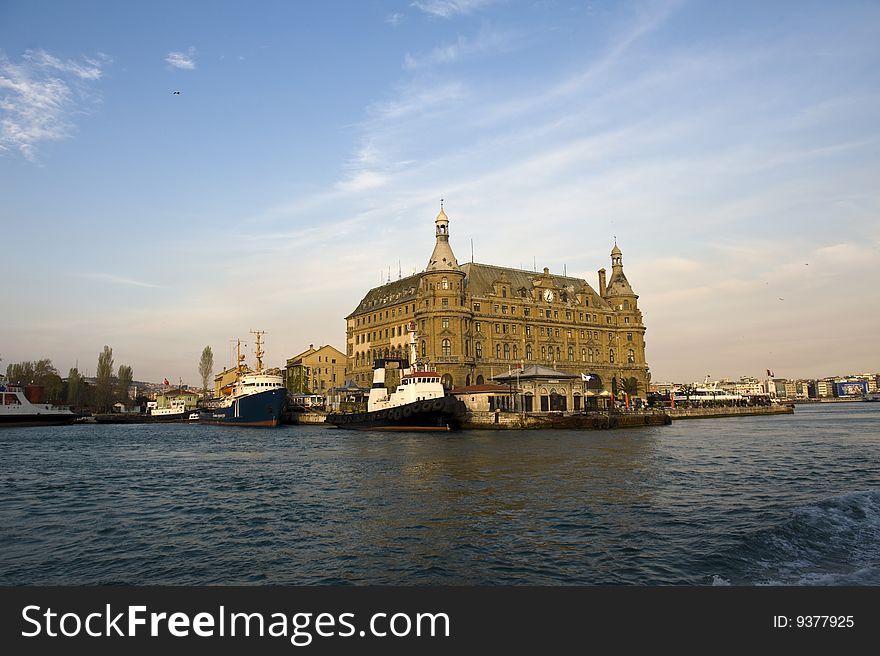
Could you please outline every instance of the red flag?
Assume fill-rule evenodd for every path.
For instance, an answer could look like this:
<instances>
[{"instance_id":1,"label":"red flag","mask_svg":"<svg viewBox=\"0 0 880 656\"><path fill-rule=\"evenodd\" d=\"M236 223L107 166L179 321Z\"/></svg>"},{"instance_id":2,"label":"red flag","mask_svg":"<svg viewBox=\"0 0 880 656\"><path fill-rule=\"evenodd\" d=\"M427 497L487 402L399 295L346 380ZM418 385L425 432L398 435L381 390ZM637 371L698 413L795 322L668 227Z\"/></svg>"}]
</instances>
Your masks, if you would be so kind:
<instances>
[{"instance_id":1,"label":"red flag","mask_svg":"<svg viewBox=\"0 0 880 656\"><path fill-rule=\"evenodd\" d=\"M164 381L164 385L169 385L169 382L167 378L165 378Z\"/></svg>"}]
</instances>

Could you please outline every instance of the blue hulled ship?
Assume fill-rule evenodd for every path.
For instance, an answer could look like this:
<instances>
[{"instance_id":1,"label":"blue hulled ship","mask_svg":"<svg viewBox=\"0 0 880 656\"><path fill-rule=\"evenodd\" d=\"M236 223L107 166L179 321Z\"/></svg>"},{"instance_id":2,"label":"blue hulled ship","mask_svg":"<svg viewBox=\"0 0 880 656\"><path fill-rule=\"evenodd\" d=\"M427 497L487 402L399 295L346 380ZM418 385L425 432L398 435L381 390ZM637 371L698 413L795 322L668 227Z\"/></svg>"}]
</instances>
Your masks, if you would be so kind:
<instances>
[{"instance_id":1,"label":"blue hulled ship","mask_svg":"<svg viewBox=\"0 0 880 656\"><path fill-rule=\"evenodd\" d=\"M281 375L264 372L262 366L262 354L260 339L262 332L256 332L256 371L252 373L244 373L240 365L244 359L240 352L240 340L237 349L239 376L227 391L228 393L212 408L203 410L200 416L200 422L210 424L263 427L275 427L279 425L287 402L287 391Z\"/></svg>"}]
</instances>

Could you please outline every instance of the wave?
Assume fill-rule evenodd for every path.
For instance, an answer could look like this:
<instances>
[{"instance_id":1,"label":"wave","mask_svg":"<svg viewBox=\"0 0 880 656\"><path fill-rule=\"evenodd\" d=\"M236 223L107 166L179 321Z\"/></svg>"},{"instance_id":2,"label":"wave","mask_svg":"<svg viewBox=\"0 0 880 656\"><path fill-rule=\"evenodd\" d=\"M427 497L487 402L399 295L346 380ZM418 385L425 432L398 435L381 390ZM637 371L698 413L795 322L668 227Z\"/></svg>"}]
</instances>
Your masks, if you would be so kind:
<instances>
[{"instance_id":1,"label":"wave","mask_svg":"<svg viewBox=\"0 0 880 656\"><path fill-rule=\"evenodd\" d=\"M795 508L789 518L780 525L760 531L746 538L745 543L732 560L735 569L722 575L714 574L712 581L713 585L729 584L731 580L749 585L880 585L880 490L867 490L847 493Z\"/></svg>"}]
</instances>

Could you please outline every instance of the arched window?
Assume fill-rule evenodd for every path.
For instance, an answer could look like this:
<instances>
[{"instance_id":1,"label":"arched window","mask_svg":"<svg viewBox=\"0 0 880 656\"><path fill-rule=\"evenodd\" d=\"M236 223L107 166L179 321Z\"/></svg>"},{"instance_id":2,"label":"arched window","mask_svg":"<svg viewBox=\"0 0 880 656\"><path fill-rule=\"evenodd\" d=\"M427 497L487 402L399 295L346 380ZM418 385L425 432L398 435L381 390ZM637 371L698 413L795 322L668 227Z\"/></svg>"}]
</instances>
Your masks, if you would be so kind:
<instances>
[{"instance_id":1,"label":"arched window","mask_svg":"<svg viewBox=\"0 0 880 656\"><path fill-rule=\"evenodd\" d=\"M532 345L530 344L526 344L525 351L525 358L528 360L532 360L533 355L532 350Z\"/></svg>"},{"instance_id":2,"label":"arched window","mask_svg":"<svg viewBox=\"0 0 880 656\"><path fill-rule=\"evenodd\" d=\"M448 289L449 287L448 279L444 276L441 281L441 286L443 290Z\"/></svg>"},{"instance_id":3,"label":"arched window","mask_svg":"<svg viewBox=\"0 0 880 656\"><path fill-rule=\"evenodd\" d=\"M629 349L628 351L627 358L628 363L634 363L635 361L635 353L633 349Z\"/></svg>"},{"instance_id":4,"label":"arched window","mask_svg":"<svg viewBox=\"0 0 880 656\"><path fill-rule=\"evenodd\" d=\"M594 353L592 348L590 349L588 349L588 361L592 363L594 360Z\"/></svg>"},{"instance_id":5,"label":"arched window","mask_svg":"<svg viewBox=\"0 0 880 656\"><path fill-rule=\"evenodd\" d=\"M510 348L509 344L505 343L503 346L504 360L510 359Z\"/></svg>"},{"instance_id":6,"label":"arched window","mask_svg":"<svg viewBox=\"0 0 880 656\"><path fill-rule=\"evenodd\" d=\"M514 344L513 346L513 350L512 355L513 353L513 359L516 360L519 358L518 349L518 345Z\"/></svg>"},{"instance_id":7,"label":"arched window","mask_svg":"<svg viewBox=\"0 0 880 656\"><path fill-rule=\"evenodd\" d=\"M501 359L501 346L500 344L496 344L496 359Z\"/></svg>"},{"instance_id":8,"label":"arched window","mask_svg":"<svg viewBox=\"0 0 880 656\"><path fill-rule=\"evenodd\" d=\"M609 362L613 364L614 362L614 351L613 349L609 349Z\"/></svg>"},{"instance_id":9,"label":"arched window","mask_svg":"<svg viewBox=\"0 0 880 656\"><path fill-rule=\"evenodd\" d=\"M476 385L480 385L484 384L484 378L482 375L478 375L476 378Z\"/></svg>"},{"instance_id":10,"label":"arched window","mask_svg":"<svg viewBox=\"0 0 880 656\"><path fill-rule=\"evenodd\" d=\"M630 308L630 304L629 300L624 300L623 305L623 309L625 310L629 310Z\"/></svg>"},{"instance_id":11,"label":"arched window","mask_svg":"<svg viewBox=\"0 0 880 656\"><path fill-rule=\"evenodd\" d=\"M547 347L543 346L541 348L541 360L544 361L547 359L546 352L546 348Z\"/></svg>"},{"instance_id":12,"label":"arched window","mask_svg":"<svg viewBox=\"0 0 880 656\"><path fill-rule=\"evenodd\" d=\"M557 362L561 360L560 355L560 348L558 347L556 347L555 354L555 361L557 361Z\"/></svg>"},{"instance_id":13,"label":"arched window","mask_svg":"<svg viewBox=\"0 0 880 656\"><path fill-rule=\"evenodd\" d=\"M581 351L581 360L582 362L586 362L586 349L582 348Z\"/></svg>"},{"instance_id":14,"label":"arched window","mask_svg":"<svg viewBox=\"0 0 880 656\"><path fill-rule=\"evenodd\" d=\"M426 341L422 339L421 344L421 355L422 357L426 357Z\"/></svg>"},{"instance_id":15,"label":"arched window","mask_svg":"<svg viewBox=\"0 0 880 656\"><path fill-rule=\"evenodd\" d=\"M472 385L471 384L471 376L468 374L466 377L465 385L468 386Z\"/></svg>"},{"instance_id":16,"label":"arched window","mask_svg":"<svg viewBox=\"0 0 880 656\"><path fill-rule=\"evenodd\" d=\"M483 356L482 351L482 346L481 342L476 342L475 345L475 357L478 359L482 359Z\"/></svg>"},{"instance_id":17,"label":"arched window","mask_svg":"<svg viewBox=\"0 0 880 656\"><path fill-rule=\"evenodd\" d=\"M442 356L451 356L451 343L449 339L443 339L441 344L442 352Z\"/></svg>"},{"instance_id":18,"label":"arched window","mask_svg":"<svg viewBox=\"0 0 880 656\"><path fill-rule=\"evenodd\" d=\"M569 346L567 350L567 357L568 361L573 361L574 359L574 351L573 347Z\"/></svg>"}]
</instances>

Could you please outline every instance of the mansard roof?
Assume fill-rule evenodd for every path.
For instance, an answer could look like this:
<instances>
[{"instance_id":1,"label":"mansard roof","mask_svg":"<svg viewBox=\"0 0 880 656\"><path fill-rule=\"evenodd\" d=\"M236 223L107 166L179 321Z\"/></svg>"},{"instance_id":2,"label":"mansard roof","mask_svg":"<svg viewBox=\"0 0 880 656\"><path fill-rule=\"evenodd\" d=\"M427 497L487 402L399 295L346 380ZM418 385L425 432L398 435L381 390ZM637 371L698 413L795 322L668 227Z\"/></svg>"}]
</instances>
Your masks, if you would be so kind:
<instances>
[{"instance_id":1,"label":"mansard roof","mask_svg":"<svg viewBox=\"0 0 880 656\"><path fill-rule=\"evenodd\" d=\"M466 283L468 291L475 297L486 297L494 292L494 283L505 276L515 298L519 289L531 291L535 282L545 278L544 274L526 270L501 267L476 263L465 263L459 268L466 273ZM607 304L585 279L549 274L549 281L554 287L566 291L570 294L583 293L593 297L598 307L608 308Z\"/></svg>"},{"instance_id":2,"label":"mansard roof","mask_svg":"<svg viewBox=\"0 0 880 656\"><path fill-rule=\"evenodd\" d=\"M621 267L616 267L607 285L606 298L618 296L636 296Z\"/></svg>"},{"instance_id":3,"label":"mansard roof","mask_svg":"<svg viewBox=\"0 0 880 656\"><path fill-rule=\"evenodd\" d=\"M416 299L421 274L417 273L388 283L369 290L354 310L346 318L375 311L394 305Z\"/></svg>"}]
</instances>

